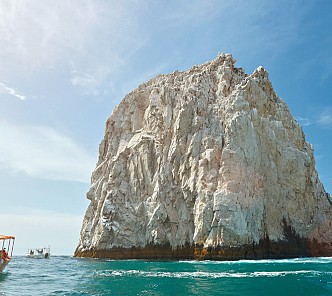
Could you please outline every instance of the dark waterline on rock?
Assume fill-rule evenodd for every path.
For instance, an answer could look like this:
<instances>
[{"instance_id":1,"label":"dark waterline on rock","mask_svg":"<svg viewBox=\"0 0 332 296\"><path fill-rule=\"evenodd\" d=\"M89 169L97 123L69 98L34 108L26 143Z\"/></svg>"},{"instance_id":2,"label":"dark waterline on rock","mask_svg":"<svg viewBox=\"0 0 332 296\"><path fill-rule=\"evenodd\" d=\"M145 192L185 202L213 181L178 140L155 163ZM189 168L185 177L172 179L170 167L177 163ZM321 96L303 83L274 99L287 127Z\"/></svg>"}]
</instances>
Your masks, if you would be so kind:
<instances>
[{"instance_id":1,"label":"dark waterline on rock","mask_svg":"<svg viewBox=\"0 0 332 296\"><path fill-rule=\"evenodd\" d=\"M305 239L291 233L286 236L287 240L275 242L266 238L257 244L233 246L234 247L205 247L202 245L192 245L186 244L185 246L173 248L169 245L148 245L143 248L138 248L134 247L130 248L116 248L101 250L92 249L81 251L78 248L75 252L75 257L122 259L170 260L217 260L221 261L228 260L236 260L283 259L305 257L309 257L332 256L332 245L326 244L319 244L317 241Z\"/></svg>"}]
</instances>

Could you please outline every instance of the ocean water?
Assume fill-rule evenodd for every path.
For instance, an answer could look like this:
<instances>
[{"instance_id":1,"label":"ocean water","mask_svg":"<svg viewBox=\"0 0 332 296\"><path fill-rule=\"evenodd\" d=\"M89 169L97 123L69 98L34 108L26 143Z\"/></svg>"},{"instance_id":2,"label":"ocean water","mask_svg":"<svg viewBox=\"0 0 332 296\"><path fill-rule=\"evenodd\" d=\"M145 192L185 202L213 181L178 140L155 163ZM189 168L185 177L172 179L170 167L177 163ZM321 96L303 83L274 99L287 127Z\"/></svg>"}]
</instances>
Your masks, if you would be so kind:
<instances>
[{"instance_id":1,"label":"ocean water","mask_svg":"<svg viewBox=\"0 0 332 296\"><path fill-rule=\"evenodd\" d=\"M49 259L32 259L21 256L14 257L0 277L0 295L27 295L31 296L38 295L156 295L264 295L272 296L277 295L332 295L332 258L305 258L282 260L256 260L227 262L203 261L159 261L125 260L120 261L95 259L82 259L63 256L54 256Z\"/></svg>"}]
</instances>

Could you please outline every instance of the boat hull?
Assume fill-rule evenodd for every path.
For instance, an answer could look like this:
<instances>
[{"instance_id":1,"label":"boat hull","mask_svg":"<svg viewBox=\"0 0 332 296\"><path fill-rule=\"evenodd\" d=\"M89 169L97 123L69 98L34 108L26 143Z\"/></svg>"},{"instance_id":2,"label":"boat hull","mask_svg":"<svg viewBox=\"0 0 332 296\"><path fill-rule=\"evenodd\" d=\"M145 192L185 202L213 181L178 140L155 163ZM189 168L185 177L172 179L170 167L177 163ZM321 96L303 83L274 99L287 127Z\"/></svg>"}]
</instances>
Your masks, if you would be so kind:
<instances>
[{"instance_id":1,"label":"boat hull","mask_svg":"<svg viewBox=\"0 0 332 296\"><path fill-rule=\"evenodd\" d=\"M48 259L49 257L49 255L47 254L40 254L42 255L36 254L38 255L29 255L25 256L28 258L37 259Z\"/></svg>"},{"instance_id":2,"label":"boat hull","mask_svg":"<svg viewBox=\"0 0 332 296\"><path fill-rule=\"evenodd\" d=\"M9 262L11 260L4 260L0 259L0 272L1 274Z\"/></svg>"},{"instance_id":3,"label":"boat hull","mask_svg":"<svg viewBox=\"0 0 332 296\"><path fill-rule=\"evenodd\" d=\"M38 259L47 259L49 258L51 253L50 252L50 248L38 248L34 249L29 249L26 255L27 258Z\"/></svg>"}]
</instances>

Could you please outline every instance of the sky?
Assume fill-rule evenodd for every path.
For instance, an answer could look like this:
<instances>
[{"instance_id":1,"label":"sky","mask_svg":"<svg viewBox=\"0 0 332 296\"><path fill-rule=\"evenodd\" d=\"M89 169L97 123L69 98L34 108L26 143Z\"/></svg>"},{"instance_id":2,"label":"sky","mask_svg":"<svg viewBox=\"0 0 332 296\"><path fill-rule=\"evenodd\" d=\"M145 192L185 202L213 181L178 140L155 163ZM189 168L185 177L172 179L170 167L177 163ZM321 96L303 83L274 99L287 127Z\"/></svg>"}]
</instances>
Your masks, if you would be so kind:
<instances>
[{"instance_id":1,"label":"sky","mask_svg":"<svg viewBox=\"0 0 332 296\"><path fill-rule=\"evenodd\" d=\"M90 177L98 157L98 146L103 137L106 119L125 95L142 83L157 75L188 69L192 66L214 59L219 52L231 53L237 61L236 65L251 73L259 66L263 66L269 73L269 77L276 92L288 105L291 112L303 128L307 139L314 147L317 170L326 190L332 194L332 58L332 0L291 1L281 0L276 1L250 0L229 1L225 0L121 0L48 0L44 1L26 0L0 0L0 229L0 233L16 236L15 255L24 255L28 248L50 246L53 254L72 255L77 245L83 216L89 203L85 195L89 188Z\"/></svg>"}]
</instances>

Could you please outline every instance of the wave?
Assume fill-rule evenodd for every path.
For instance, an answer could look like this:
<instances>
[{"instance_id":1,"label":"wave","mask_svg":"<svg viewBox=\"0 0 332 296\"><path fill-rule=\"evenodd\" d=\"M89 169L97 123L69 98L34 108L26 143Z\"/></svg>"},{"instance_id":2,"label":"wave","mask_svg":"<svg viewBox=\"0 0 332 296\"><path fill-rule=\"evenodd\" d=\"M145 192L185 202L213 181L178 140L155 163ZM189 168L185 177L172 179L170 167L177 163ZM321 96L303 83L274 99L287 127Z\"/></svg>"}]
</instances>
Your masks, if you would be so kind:
<instances>
[{"instance_id":1,"label":"wave","mask_svg":"<svg viewBox=\"0 0 332 296\"><path fill-rule=\"evenodd\" d=\"M155 271L127 270L109 270L107 271L103 271L97 272L97 277L139 277L162 278L188 278L186 279L195 278L247 278L270 277L282 277L292 275L311 275L318 276L323 273L313 270L284 271L267 271L245 272L205 272L201 271L191 272L174 272L160 271L162 272Z\"/></svg>"},{"instance_id":2,"label":"wave","mask_svg":"<svg viewBox=\"0 0 332 296\"><path fill-rule=\"evenodd\" d=\"M224 261L214 261L206 260L202 261L188 260L182 260L177 262L181 263L196 264L200 264L205 265L203 264L231 265L242 264L240 265L247 264L292 264L307 263L324 264L328 264L332 263L332 257L305 257L303 258L279 259L268 259L250 260L246 260Z\"/></svg>"}]
</instances>

